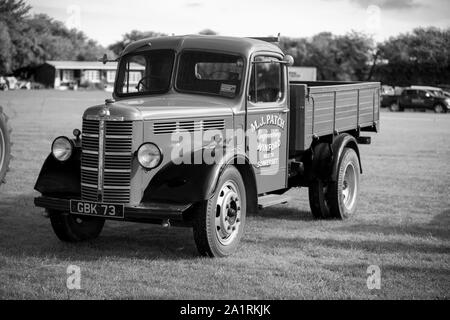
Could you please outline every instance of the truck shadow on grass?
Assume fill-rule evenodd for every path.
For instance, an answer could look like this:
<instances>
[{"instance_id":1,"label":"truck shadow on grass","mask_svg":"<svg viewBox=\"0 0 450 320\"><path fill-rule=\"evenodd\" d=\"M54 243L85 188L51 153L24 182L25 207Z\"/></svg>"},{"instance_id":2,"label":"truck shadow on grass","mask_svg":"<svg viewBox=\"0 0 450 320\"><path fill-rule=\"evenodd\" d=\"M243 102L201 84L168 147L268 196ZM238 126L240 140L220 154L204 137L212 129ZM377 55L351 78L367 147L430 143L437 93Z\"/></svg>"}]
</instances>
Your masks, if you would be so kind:
<instances>
[{"instance_id":1,"label":"truck shadow on grass","mask_svg":"<svg viewBox=\"0 0 450 320\"><path fill-rule=\"evenodd\" d=\"M356 239L337 239L333 237L327 238L308 238L300 237L292 238L272 237L263 240L259 240L257 244L272 247L275 243L277 247L288 248L292 248L300 250L304 249L308 251L313 248L318 251L322 248L327 250L329 253L329 249L336 250L361 251L366 253L383 254L389 253L398 254L424 253L427 254L448 254L450 251L450 247L445 245L435 245L420 243L408 243L404 241L392 241ZM254 240L247 240L251 244Z\"/></svg>"},{"instance_id":2,"label":"truck shadow on grass","mask_svg":"<svg viewBox=\"0 0 450 320\"><path fill-rule=\"evenodd\" d=\"M415 223L391 225L381 224L355 224L339 228L340 231L355 233L362 233L366 234L368 233L381 234L387 236L396 235L400 235L418 237L424 237L428 238L432 237L441 240L450 240L450 210L446 210L441 213L434 216L428 224L419 224Z\"/></svg>"},{"instance_id":3,"label":"truck shadow on grass","mask_svg":"<svg viewBox=\"0 0 450 320\"><path fill-rule=\"evenodd\" d=\"M44 259L54 258L71 260L88 261L110 258L125 258L169 260L174 260L198 257L192 234L192 229L184 228L165 228L155 225L128 223L107 221L100 237L93 241L78 243L62 243L53 232L49 219L42 216L43 210L34 206L33 201L35 194L12 197L4 195L0 198L0 256L8 256L20 258L37 257Z\"/></svg>"},{"instance_id":4,"label":"truck shadow on grass","mask_svg":"<svg viewBox=\"0 0 450 320\"><path fill-rule=\"evenodd\" d=\"M400 225L396 226L379 224L357 224L335 228L331 237L275 237L267 238L262 241L258 241L258 243L266 246L272 246L275 244L280 247L304 249L306 250L315 249L361 251L367 253L384 254L388 253L397 254L450 254L450 247L447 242L450 238L450 210L447 210L437 215L427 224L418 224ZM385 240L386 236L405 236L405 240ZM246 242L252 243L253 239Z\"/></svg>"},{"instance_id":5,"label":"truck shadow on grass","mask_svg":"<svg viewBox=\"0 0 450 320\"><path fill-rule=\"evenodd\" d=\"M78 243L65 243L60 241L53 232L49 219L42 216L43 210L35 207L33 201L35 194L12 196L3 195L0 199L0 255L20 257L38 257L44 259L53 258L71 260L89 261L110 258L123 258L157 260L170 260L195 259L199 257L195 245L191 228L166 228L156 225L131 223L125 222L107 221L99 238L93 241ZM272 207L255 216L261 219L311 220L309 213L288 208Z\"/></svg>"},{"instance_id":6,"label":"truck shadow on grass","mask_svg":"<svg viewBox=\"0 0 450 320\"><path fill-rule=\"evenodd\" d=\"M314 220L311 212L309 211L301 210L284 206L275 206L259 210L259 213L248 215L251 217L255 217L259 219L265 220L274 219L280 220L299 221L310 221Z\"/></svg>"}]
</instances>

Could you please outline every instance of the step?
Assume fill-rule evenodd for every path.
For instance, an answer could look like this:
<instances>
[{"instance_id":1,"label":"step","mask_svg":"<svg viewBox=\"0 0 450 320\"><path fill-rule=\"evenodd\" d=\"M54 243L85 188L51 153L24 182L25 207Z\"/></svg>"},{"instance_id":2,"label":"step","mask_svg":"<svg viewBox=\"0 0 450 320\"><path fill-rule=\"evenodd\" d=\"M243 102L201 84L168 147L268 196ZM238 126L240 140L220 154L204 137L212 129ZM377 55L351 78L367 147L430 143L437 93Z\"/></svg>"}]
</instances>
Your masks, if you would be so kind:
<instances>
[{"instance_id":1,"label":"step","mask_svg":"<svg viewBox=\"0 0 450 320\"><path fill-rule=\"evenodd\" d=\"M258 208L261 209L272 206L280 204L284 204L290 201L291 197L285 195L281 195L271 194L270 195L266 195L258 197Z\"/></svg>"}]
</instances>

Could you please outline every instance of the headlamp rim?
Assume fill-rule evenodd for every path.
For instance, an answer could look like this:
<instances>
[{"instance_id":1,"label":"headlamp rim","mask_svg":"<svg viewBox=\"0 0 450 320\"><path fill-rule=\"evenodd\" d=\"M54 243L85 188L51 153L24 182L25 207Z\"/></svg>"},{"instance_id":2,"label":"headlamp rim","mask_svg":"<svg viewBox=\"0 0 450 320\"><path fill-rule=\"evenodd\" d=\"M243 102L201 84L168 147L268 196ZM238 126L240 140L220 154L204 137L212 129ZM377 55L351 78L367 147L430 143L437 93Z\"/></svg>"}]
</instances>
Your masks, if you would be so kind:
<instances>
[{"instance_id":1,"label":"headlamp rim","mask_svg":"<svg viewBox=\"0 0 450 320\"><path fill-rule=\"evenodd\" d=\"M152 142L143 142L139 147L136 152L136 157L138 162L141 167L147 170L151 170L156 168L161 165L161 164L163 161L163 154L161 150L158 145ZM159 161L155 166L151 167L147 167L142 164L139 160L139 152L144 145L151 145L155 146L158 151L160 155L160 157Z\"/></svg>"},{"instance_id":2,"label":"headlamp rim","mask_svg":"<svg viewBox=\"0 0 450 320\"><path fill-rule=\"evenodd\" d=\"M71 139L66 136L59 136L53 140L51 147L51 153L55 160L59 161L60 162L65 162L71 159L75 148L75 145ZM54 145L55 143L58 139L66 139L69 143L71 147L71 149L69 157L67 159L63 160L58 159L53 152Z\"/></svg>"}]
</instances>

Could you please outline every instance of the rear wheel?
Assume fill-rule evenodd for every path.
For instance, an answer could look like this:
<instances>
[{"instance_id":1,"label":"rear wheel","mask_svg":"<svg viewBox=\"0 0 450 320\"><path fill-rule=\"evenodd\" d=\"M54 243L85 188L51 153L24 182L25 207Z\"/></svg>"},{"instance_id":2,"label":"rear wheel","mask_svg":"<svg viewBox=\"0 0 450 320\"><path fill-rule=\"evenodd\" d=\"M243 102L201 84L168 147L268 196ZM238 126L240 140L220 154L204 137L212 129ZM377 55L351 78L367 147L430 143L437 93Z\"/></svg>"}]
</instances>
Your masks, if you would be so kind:
<instances>
[{"instance_id":1,"label":"rear wheel","mask_svg":"<svg viewBox=\"0 0 450 320\"><path fill-rule=\"evenodd\" d=\"M329 218L343 219L347 218L353 214L356 210L359 187L360 171L359 160L355 151L350 148L345 148L339 160L338 172L336 177L330 177L326 180L316 179L309 185L309 200L312 213L315 219L331 219Z\"/></svg>"},{"instance_id":2,"label":"rear wheel","mask_svg":"<svg viewBox=\"0 0 450 320\"><path fill-rule=\"evenodd\" d=\"M92 240L99 236L103 228L105 221L104 219L93 217L80 217L66 213L54 211L48 211L52 227L55 233L60 240L66 242L78 242Z\"/></svg>"},{"instance_id":3,"label":"rear wheel","mask_svg":"<svg viewBox=\"0 0 450 320\"><path fill-rule=\"evenodd\" d=\"M2 107L0 107L0 185L5 182L5 176L9 169L9 165L11 157L11 140L10 142L11 129L8 123L8 118L3 112Z\"/></svg>"},{"instance_id":4,"label":"rear wheel","mask_svg":"<svg viewBox=\"0 0 450 320\"><path fill-rule=\"evenodd\" d=\"M316 179L310 183L308 191L310 207L314 218L317 219L327 219L331 217L330 209L328 203L327 197L328 187L328 183L320 179Z\"/></svg>"},{"instance_id":5,"label":"rear wheel","mask_svg":"<svg viewBox=\"0 0 450 320\"><path fill-rule=\"evenodd\" d=\"M204 256L215 257L223 257L228 256L235 252L244 231L246 212L246 202L245 185L239 172L234 166L229 166L225 170L219 180L216 194L212 198L197 205L193 223L193 231L195 243L200 254Z\"/></svg>"},{"instance_id":6,"label":"rear wheel","mask_svg":"<svg viewBox=\"0 0 450 320\"><path fill-rule=\"evenodd\" d=\"M359 189L360 173L360 169L358 157L355 151L350 148L345 148L340 160L339 169L337 173L336 181L331 181L328 187L327 196L331 214L334 218L341 219L345 219L353 215L356 211Z\"/></svg>"}]
</instances>

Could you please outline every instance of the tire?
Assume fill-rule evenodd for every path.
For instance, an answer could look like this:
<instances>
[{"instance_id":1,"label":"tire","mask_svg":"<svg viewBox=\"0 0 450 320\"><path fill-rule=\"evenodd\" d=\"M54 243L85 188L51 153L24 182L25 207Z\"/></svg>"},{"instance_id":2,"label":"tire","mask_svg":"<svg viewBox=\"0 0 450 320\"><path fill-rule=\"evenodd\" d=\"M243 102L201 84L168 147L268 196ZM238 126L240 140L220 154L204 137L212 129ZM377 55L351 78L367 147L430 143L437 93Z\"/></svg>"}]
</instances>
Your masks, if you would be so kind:
<instances>
[{"instance_id":1,"label":"tire","mask_svg":"<svg viewBox=\"0 0 450 320\"><path fill-rule=\"evenodd\" d=\"M93 217L80 217L65 213L52 211L48 211L52 227L57 237L64 242L81 242L96 239L100 234L103 228L105 221L104 219Z\"/></svg>"},{"instance_id":2,"label":"tire","mask_svg":"<svg viewBox=\"0 0 450 320\"><path fill-rule=\"evenodd\" d=\"M397 102L394 102L390 104L389 109L392 112L398 112L403 111L403 110Z\"/></svg>"},{"instance_id":3,"label":"tire","mask_svg":"<svg viewBox=\"0 0 450 320\"><path fill-rule=\"evenodd\" d=\"M441 104L436 104L433 109L434 109L434 112L437 113L446 113L446 111L447 111L445 106Z\"/></svg>"},{"instance_id":4,"label":"tire","mask_svg":"<svg viewBox=\"0 0 450 320\"><path fill-rule=\"evenodd\" d=\"M352 216L356 210L358 199L360 175L360 168L358 156L354 150L350 148L345 148L340 160L336 180L329 183L327 193L328 203L330 208L331 216L338 219L346 219Z\"/></svg>"},{"instance_id":5,"label":"tire","mask_svg":"<svg viewBox=\"0 0 450 320\"><path fill-rule=\"evenodd\" d=\"M327 196L328 184L324 181L320 179L315 179L309 186L308 191L309 201L312 214L315 219L329 219L331 216L330 208L329 208Z\"/></svg>"},{"instance_id":6,"label":"tire","mask_svg":"<svg viewBox=\"0 0 450 320\"><path fill-rule=\"evenodd\" d=\"M320 143L313 147L313 157L314 159L312 169L313 175L314 177L308 188L309 201L311 210L314 218L317 219L326 219L330 217L330 212L326 195L328 187L327 181L329 180L331 164L330 160L332 156L331 146L327 143Z\"/></svg>"},{"instance_id":7,"label":"tire","mask_svg":"<svg viewBox=\"0 0 450 320\"><path fill-rule=\"evenodd\" d=\"M9 166L11 158L11 139L10 141L11 133L11 129L8 123L8 117L4 114L1 105L0 108L0 185L4 183L6 174L9 170Z\"/></svg>"},{"instance_id":8,"label":"tire","mask_svg":"<svg viewBox=\"0 0 450 320\"><path fill-rule=\"evenodd\" d=\"M209 200L199 203L195 208L193 223L193 232L194 238L199 254L203 256L214 257L225 257L233 254L236 250L244 231L246 216L246 204L247 202L244 182L238 170L233 166L229 166L224 171L219 179L215 195Z\"/></svg>"}]
</instances>

